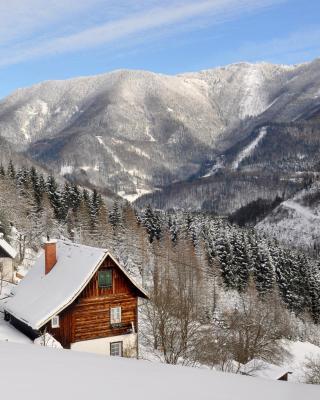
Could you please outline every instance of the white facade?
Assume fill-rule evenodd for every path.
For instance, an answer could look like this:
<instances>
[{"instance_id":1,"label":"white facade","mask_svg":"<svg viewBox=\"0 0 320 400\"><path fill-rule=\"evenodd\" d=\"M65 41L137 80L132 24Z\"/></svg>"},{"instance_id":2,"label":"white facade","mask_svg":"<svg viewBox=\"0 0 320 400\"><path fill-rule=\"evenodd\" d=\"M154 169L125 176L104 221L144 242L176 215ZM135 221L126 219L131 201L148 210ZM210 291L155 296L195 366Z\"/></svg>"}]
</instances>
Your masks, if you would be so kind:
<instances>
[{"instance_id":1,"label":"white facade","mask_svg":"<svg viewBox=\"0 0 320 400\"><path fill-rule=\"evenodd\" d=\"M73 343L71 345L71 350L93 353L110 356L110 344L114 342L122 342L122 355L126 357L137 357L137 333L130 333L132 334L121 335L110 337L95 339Z\"/></svg>"},{"instance_id":2,"label":"white facade","mask_svg":"<svg viewBox=\"0 0 320 400\"><path fill-rule=\"evenodd\" d=\"M0 279L3 279L11 282L13 281L14 273L13 261L12 259L8 257L5 257L1 258L0 256Z\"/></svg>"}]
</instances>

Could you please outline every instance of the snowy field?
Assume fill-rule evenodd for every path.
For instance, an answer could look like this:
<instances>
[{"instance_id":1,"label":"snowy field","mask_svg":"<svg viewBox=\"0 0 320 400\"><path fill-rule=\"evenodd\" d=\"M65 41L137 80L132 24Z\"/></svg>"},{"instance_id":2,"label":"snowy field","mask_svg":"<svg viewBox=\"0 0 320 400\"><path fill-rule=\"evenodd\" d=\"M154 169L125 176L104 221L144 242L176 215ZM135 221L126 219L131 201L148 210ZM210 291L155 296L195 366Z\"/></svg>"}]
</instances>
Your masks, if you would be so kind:
<instances>
[{"instance_id":1,"label":"snowy field","mask_svg":"<svg viewBox=\"0 0 320 400\"><path fill-rule=\"evenodd\" d=\"M304 376L304 365L308 358L316 358L320 357L320 347L316 346L311 343L307 342L302 342L298 341L294 342L290 341L285 341L286 345L285 346L286 350L291 354L292 358L288 361L282 364L289 371L293 373L289 375L289 381L296 382L303 382ZM320 384L319 389L320 391Z\"/></svg>"},{"instance_id":2,"label":"snowy field","mask_svg":"<svg viewBox=\"0 0 320 400\"><path fill-rule=\"evenodd\" d=\"M198 400L206 399L215 400L320 400L320 386L306 385L260 379L199 369L152 363L145 361L121 358L112 358L68 351L45 348L38 346L0 342L0 371L1 381L6 383L1 387L1 398L14 400L19 399L36 400L45 398L49 400L59 398L66 400L86 400L98 398L103 399L112 398L122 400L148 399L159 400L169 399Z\"/></svg>"},{"instance_id":3,"label":"snowy field","mask_svg":"<svg viewBox=\"0 0 320 400\"><path fill-rule=\"evenodd\" d=\"M98 398L136 399L171 400L169 399L198 400L206 399L221 400L295 400L301 399L312 400L320 399L320 386L306 385L300 383L303 379L303 365L309 355L320 356L320 348L309 343L287 341L286 347L293 356L283 367L294 373L288 377L291 382L282 382L214 371L207 368L192 368L166 365L158 362L101 356L34 345L29 339L19 332L3 319L4 314L0 313L0 380L6 384L2 386L0 399L11 400L21 399L32 400L42 399L45 393L47 399L57 399L57 390L62 400L86 400ZM0 312L13 286L7 283L3 288L0 300Z\"/></svg>"}]
</instances>

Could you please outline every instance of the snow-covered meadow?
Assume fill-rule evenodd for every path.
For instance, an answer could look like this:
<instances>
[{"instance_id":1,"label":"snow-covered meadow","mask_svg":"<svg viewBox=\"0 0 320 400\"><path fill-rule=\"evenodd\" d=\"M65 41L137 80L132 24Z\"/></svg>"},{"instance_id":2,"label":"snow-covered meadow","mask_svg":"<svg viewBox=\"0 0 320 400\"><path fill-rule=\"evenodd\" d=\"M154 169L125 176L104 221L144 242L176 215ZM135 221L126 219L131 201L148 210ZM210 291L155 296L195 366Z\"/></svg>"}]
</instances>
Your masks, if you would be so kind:
<instances>
[{"instance_id":1,"label":"snow-covered meadow","mask_svg":"<svg viewBox=\"0 0 320 400\"><path fill-rule=\"evenodd\" d=\"M48 400L56 399L58 395L65 400L73 399L84 400L97 398L138 399L168 400L173 399L191 400L195 399L238 400L298 400L302 398L310 400L318 400L320 396L320 387L316 386L266 380L208 370L158 364L140 360L120 358L112 358L43 347L1 342L0 347L0 367L1 379L4 384L1 389L1 398L14 400L23 398L36 400L41 399L45 396Z\"/></svg>"}]
</instances>

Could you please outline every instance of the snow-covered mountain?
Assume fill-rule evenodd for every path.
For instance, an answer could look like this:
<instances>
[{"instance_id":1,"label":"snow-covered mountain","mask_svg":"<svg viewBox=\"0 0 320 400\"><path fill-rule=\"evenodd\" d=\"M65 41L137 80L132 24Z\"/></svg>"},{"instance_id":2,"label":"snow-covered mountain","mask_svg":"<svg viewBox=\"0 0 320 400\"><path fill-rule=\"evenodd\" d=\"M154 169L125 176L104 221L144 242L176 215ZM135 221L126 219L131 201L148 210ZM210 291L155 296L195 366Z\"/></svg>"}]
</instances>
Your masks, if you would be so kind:
<instances>
[{"instance_id":1,"label":"snow-covered mountain","mask_svg":"<svg viewBox=\"0 0 320 400\"><path fill-rule=\"evenodd\" d=\"M0 135L30 157L46 165L62 175L66 175L81 182L87 182L110 189L119 194L133 199L140 195L169 185L177 181L184 181L199 175L208 161L216 162L216 156L250 134L257 125L270 121L291 121L320 105L320 60L311 63L295 66L241 63L201 72L169 76L142 71L117 71L98 76L77 78L65 81L50 81L17 91L0 102Z\"/></svg>"}]
</instances>

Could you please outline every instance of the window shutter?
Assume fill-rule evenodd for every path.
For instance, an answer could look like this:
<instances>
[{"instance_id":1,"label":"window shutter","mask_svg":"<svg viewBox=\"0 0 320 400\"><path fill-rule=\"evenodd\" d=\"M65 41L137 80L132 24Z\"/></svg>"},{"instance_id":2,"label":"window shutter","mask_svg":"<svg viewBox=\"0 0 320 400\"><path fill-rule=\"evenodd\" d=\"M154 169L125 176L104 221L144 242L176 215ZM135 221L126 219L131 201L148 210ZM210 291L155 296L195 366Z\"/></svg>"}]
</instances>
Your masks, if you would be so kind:
<instances>
[{"instance_id":1,"label":"window shutter","mask_svg":"<svg viewBox=\"0 0 320 400\"><path fill-rule=\"evenodd\" d=\"M98 282L99 288L112 288L112 270L110 269L106 269L108 270L103 270L99 271L98 276Z\"/></svg>"}]
</instances>

